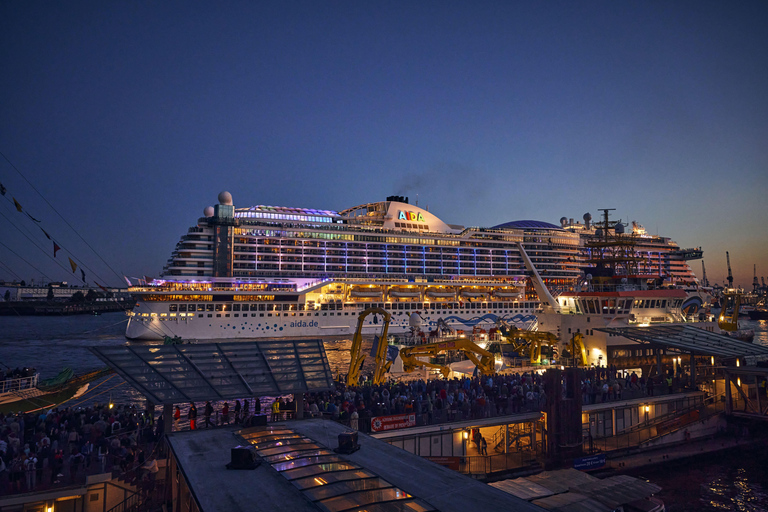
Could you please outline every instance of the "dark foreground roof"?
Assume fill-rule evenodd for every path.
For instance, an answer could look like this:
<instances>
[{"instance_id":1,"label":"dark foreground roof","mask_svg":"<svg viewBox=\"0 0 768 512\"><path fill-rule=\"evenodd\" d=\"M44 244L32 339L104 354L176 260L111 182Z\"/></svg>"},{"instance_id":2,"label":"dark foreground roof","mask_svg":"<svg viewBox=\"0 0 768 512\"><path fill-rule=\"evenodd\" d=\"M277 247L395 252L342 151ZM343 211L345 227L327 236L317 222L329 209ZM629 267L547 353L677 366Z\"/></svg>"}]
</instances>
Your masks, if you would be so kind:
<instances>
[{"instance_id":1,"label":"dark foreground roof","mask_svg":"<svg viewBox=\"0 0 768 512\"><path fill-rule=\"evenodd\" d=\"M539 507L468 477L364 434L358 433L360 449L350 454L336 454L332 449L338 446L338 434L350 431L345 427L329 420L309 419L237 431L233 429L216 429L175 433L167 436L173 452L202 512L229 512L236 510L298 511L309 510L339 511L364 509L371 511L398 510L457 512L479 510L542 511ZM240 445L248 445L250 440L257 447L261 463L255 470L226 470L231 448Z\"/></svg>"},{"instance_id":2,"label":"dark foreground roof","mask_svg":"<svg viewBox=\"0 0 768 512\"><path fill-rule=\"evenodd\" d=\"M260 396L277 396L296 393L326 391L334 388L333 379L322 340L304 340L253 341L168 345L136 345L109 347L91 347L92 352L154 404L172 404L196 401L221 400Z\"/></svg>"}]
</instances>

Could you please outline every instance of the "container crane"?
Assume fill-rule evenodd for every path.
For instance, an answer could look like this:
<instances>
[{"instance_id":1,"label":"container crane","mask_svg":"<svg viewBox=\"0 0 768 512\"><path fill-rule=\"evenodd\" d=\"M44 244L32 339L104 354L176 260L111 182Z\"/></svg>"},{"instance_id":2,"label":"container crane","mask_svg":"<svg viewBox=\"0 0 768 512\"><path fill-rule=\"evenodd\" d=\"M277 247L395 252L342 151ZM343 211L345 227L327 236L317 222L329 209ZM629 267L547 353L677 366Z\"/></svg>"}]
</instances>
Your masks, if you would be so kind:
<instances>
[{"instance_id":1,"label":"container crane","mask_svg":"<svg viewBox=\"0 0 768 512\"><path fill-rule=\"evenodd\" d=\"M733 279L728 251L726 251L727 266L728 270L728 275L727 279L728 283L728 288L731 289L733 288Z\"/></svg>"}]
</instances>

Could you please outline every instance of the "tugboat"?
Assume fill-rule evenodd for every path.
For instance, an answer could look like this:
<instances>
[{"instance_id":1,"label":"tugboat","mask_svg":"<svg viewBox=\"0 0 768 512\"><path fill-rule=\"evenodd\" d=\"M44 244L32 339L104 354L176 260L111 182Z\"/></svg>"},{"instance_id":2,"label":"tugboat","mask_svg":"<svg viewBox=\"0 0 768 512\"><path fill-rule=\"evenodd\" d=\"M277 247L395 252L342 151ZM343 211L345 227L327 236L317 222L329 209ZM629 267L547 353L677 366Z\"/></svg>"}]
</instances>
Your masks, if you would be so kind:
<instances>
[{"instance_id":1,"label":"tugboat","mask_svg":"<svg viewBox=\"0 0 768 512\"><path fill-rule=\"evenodd\" d=\"M765 298L763 298L756 304L754 309L748 312L749 318L752 320L768 320L768 305Z\"/></svg>"}]
</instances>

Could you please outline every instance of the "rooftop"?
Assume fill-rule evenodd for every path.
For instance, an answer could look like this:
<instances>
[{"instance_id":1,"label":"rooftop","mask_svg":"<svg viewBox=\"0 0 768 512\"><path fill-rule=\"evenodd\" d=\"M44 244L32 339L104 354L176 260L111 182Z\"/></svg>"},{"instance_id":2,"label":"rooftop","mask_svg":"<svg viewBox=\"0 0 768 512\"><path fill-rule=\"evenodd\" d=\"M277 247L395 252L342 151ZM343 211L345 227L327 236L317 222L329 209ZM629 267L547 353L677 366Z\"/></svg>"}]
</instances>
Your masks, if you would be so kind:
<instances>
[{"instance_id":1,"label":"rooftop","mask_svg":"<svg viewBox=\"0 0 768 512\"><path fill-rule=\"evenodd\" d=\"M494 510L539 511L543 509L526 501L364 434L358 432L360 449L350 454L335 454L331 450L338 446L338 436L350 430L334 422L316 418L268 427L273 433L292 438L287 440L265 435L267 427L219 429L175 433L168 436L173 453L194 496L203 512L224 512L259 509L275 511L328 510L356 510L365 504L367 510L432 510L464 512L471 510ZM255 470L226 470L231 448L248 444L247 437L257 444L262 463Z\"/></svg>"}]
</instances>

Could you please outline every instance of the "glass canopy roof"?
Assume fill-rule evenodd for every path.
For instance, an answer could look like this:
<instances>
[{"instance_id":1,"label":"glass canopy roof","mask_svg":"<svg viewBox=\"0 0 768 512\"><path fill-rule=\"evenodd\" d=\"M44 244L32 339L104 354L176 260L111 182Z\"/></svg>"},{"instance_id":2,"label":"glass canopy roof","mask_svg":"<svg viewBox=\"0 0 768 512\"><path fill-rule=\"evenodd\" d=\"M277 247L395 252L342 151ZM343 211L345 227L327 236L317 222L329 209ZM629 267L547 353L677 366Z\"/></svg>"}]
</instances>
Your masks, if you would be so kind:
<instances>
[{"instance_id":1,"label":"glass canopy roof","mask_svg":"<svg viewBox=\"0 0 768 512\"><path fill-rule=\"evenodd\" d=\"M653 344L699 355L709 355L727 357L758 356L768 356L768 347L753 343L746 342L689 325L660 325L645 327L597 328L594 329L614 335L623 336L636 342Z\"/></svg>"},{"instance_id":2,"label":"glass canopy roof","mask_svg":"<svg viewBox=\"0 0 768 512\"><path fill-rule=\"evenodd\" d=\"M319 443L283 427L241 430L238 434L255 447L257 453L278 472L296 487L321 510L328 512L357 511L362 510L388 512L426 512L436 510L429 503L409 494L367 469L337 454Z\"/></svg>"},{"instance_id":3,"label":"glass canopy roof","mask_svg":"<svg viewBox=\"0 0 768 512\"><path fill-rule=\"evenodd\" d=\"M332 374L321 339L307 340L252 341L169 345L135 345L112 347L91 347L92 352L155 405L199 401L231 399L260 396L277 396L289 394L330 390L334 387Z\"/></svg>"}]
</instances>

